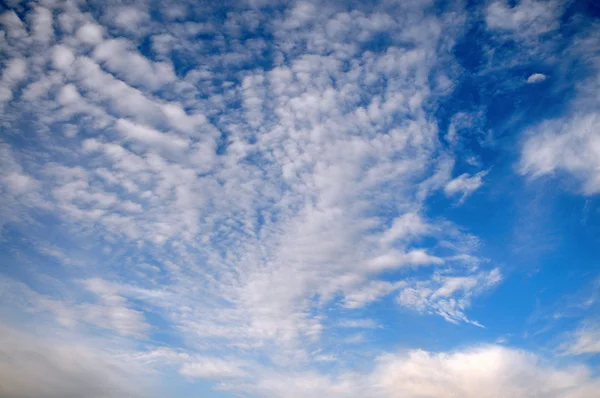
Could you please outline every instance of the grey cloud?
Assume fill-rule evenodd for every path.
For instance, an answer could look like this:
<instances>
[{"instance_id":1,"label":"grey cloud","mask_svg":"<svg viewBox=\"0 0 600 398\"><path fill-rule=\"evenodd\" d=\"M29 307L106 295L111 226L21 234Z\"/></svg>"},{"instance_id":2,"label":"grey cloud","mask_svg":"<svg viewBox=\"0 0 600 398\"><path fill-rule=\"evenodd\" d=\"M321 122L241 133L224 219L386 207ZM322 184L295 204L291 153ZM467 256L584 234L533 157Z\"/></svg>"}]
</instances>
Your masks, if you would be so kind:
<instances>
[{"instance_id":1,"label":"grey cloud","mask_svg":"<svg viewBox=\"0 0 600 398\"><path fill-rule=\"evenodd\" d=\"M47 340L18 330L2 327L0 331L0 396L14 398L75 398L82 397L99 398L148 397L149 392L139 387L143 382L139 375L134 373L128 365L91 348L76 341L62 342Z\"/></svg>"}]
</instances>

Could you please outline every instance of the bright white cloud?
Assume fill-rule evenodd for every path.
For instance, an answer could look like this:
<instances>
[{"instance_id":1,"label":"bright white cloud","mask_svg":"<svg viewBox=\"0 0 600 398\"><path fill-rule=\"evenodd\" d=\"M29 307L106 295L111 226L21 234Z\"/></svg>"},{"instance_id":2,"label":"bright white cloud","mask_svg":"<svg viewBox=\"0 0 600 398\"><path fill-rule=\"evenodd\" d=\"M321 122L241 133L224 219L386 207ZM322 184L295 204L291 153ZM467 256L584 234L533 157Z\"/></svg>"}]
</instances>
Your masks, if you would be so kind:
<instances>
[{"instance_id":1,"label":"bright white cloud","mask_svg":"<svg viewBox=\"0 0 600 398\"><path fill-rule=\"evenodd\" d=\"M565 176L572 177L568 184L568 188L582 191L585 195L592 195L600 192L600 141L597 134L600 129L600 121L598 89L600 85L600 59L597 55L600 48L600 41L595 33L590 32L581 36L570 48L567 56L577 58L591 53L586 62L587 69L585 77L574 86L575 96L564 117L543 121L525 131L522 143L519 170L522 174L535 178L546 176Z\"/></svg>"},{"instance_id":2,"label":"bright white cloud","mask_svg":"<svg viewBox=\"0 0 600 398\"><path fill-rule=\"evenodd\" d=\"M404 241L412 237L417 237L425 235L431 227L426 224L426 223L419 214L408 212L394 219L390 228L385 231L382 238L385 242Z\"/></svg>"},{"instance_id":3,"label":"bright white cloud","mask_svg":"<svg viewBox=\"0 0 600 398\"><path fill-rule=\"evenodd\" d=\"M527 78L527 83L533 84L535 83L539 83L547 79L548 77L547 75L540 73L534 73Z\"/></svg>"},{"instance_id":4,"label":"bright white cloud","mask_svg":"<svg viewBox=\"0 0 600 398\"><path fill-rule=\"evenodd\" d=\"M147 87L153 90L159 89L163 85L172 82L176 79L172 66L164 62L154 63L143 56L133 49L133 44L124 39L112 39L104 41L97 45L93 53L94 59L106 67L111 71L122 77L124 81L134 86L140 86Z\"/></svg>"},{"instance_id":5,"label":"bright white cloud","mask_svg":"<svg viewBox=\"0 0 600 398\"><path fill-rule=\"evenodd\" d=\"M452 180L447 183L444 188L445 193L449 196L453 196L458 194L462 194L460 201L462 203L466 198L483 185L483 179L488 173L487 169L479 172L472 176L466 173L464 173Z\"/></svg>"},{"instance_id":6,"label":"bright white cloud","mask_svg":"<svg viewBox=\"0 0 600 398\"><path fill-rule=\"evenodd\" d=\"M491 398L509 396L555 397L578 397L585 398L592 397L594 389L598 387L599 382L591 378L589 370L584 367L557 369L545 364L537 357L529 353L496 346L484 346L451 353L432 353L421 351L413 351L403 355L387 355L379 359L379 364L374 373L383 397L438 397L442 398L459 396L464 397Z\"/></svg>"},{"instance_id":7,"label":"bright white cloud","mask_svg":"<svg viewBox=\"0 0 600 398\"><path fill-rule=\"evenodd\" d=\"M160 132L153 129L147 126L137 124L124 119L119 119L116 123L115 129L125 137L130 140L135 141L154 148L158 150L165 148L174 151L178 151L185 150L189 145L188 141L174 135Z\"/></svg>"},{"instance_id":8,"label":"bright white cloud","mask_svg":"<svg viewBox=\"0 0 600 398\"><path fill-rule=\"evenodd\" d=\"M598 134L600 123L600 117L595 114L575 114L571 118L547 121L538 126L530 133L523 146L520 167L522 173L534 177L538 177L562 172L566 172L576 177L581 183L583 192L587 194L594 194L600 192L600 138Z\"/></svg>"}]
</instances>

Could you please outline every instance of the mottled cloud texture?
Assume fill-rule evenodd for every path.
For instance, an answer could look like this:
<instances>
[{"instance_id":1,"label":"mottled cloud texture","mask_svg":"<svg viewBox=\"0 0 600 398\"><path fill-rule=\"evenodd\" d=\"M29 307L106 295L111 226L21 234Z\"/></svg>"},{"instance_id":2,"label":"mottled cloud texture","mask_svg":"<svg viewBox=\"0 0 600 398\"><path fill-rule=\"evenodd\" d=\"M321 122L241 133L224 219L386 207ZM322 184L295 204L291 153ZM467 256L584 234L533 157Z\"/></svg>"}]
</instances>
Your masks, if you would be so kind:
<instances>
[{"instance_id":1,"label":"mottled cloud texture","mask_svg":"<svg viewBox=\"0 0 600 398\"><path fill-rule=\"evenodd\" d=\"M476 111L449 116L450 123L441 122L441 104L460 87L461 67L453 51L476 16L488 39L517 42L524 54L557 29L564 5L557 1L488 2L471 11L460 2L449 2L441 10L431 1L362 3L264 2L91 2L42 0L38 2L9 2L0 14L0 228L4 240L1 279L0 395L9 397L106 397L169 396L174 384L198 383L209 390L255 397L565 397L592 398L600 383L585 364L567 365L521 349L474 343L458 350L375 344L375 335L390 332L389 312L476 332L487 326L474 306L504 283L504 266L480 253L481 240L465 225L444 215L445 209L462 210L491 184L492 165L466 152L464 143L485 117ZM577 95L581 104L561 117L530 126L519 141L515 173L533 179L563 171L577 179L577 190L591 195L600 192L597 80L595 75ZM598 352L588 336L596 330L581 329L558 351L573 354ZM539 89L547 75L533 71L513 84ZM600 45L583 33L574 52Z\"/></svg>"}]
</instances>

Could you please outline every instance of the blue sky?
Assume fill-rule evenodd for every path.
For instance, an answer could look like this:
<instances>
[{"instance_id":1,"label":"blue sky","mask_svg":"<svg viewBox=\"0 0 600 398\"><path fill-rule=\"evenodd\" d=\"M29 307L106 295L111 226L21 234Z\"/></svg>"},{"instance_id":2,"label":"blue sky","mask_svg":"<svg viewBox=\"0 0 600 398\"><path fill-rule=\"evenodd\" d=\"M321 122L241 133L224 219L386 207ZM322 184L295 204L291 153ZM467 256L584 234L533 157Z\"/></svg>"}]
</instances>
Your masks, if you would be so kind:
<instances>
[{"instance_id":1,"label":"blue sky","mask_svg":"<svg viewBox=\"0 0 600 398\"><path fill-rule=\"evenodd\" d=\"M263 1L213 2L9 0L0 10L0 395L15 397L366 397L370 398L485 397L593 398L600 389L600 272L600 6L592 0L311 2Z\"/></svg>"}]
</instances>

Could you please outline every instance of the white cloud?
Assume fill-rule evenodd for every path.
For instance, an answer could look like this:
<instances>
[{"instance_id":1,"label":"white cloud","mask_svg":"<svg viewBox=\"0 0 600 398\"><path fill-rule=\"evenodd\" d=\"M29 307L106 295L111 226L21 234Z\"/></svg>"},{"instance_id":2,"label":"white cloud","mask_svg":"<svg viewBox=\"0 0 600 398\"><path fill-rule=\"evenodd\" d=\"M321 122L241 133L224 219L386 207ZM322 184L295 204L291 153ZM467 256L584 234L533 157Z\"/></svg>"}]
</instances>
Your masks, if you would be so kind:
<instances>
[{"instance_id":1,"label":"white cloud","mask_svg":"<svg viewBox=\"0 0 600 398\"><path fill-rule=\"evenodd\" d=\"M26 78L27 74L27 61L21 58L14 58L8 61L6 66L2 72L0 83L0 103L10 101L13 97L13 90L20 82Z\"/></svg>"},{"instance_id":2,"label":"white cloud","mask_svg":"<svg viewBox=\"0 0 600 398\"><path fill-rule=\"evenodd\" d=\"M75 35L80 42L93 45L101 43L103 41L104 33L104 28L96 23L87 22L80 26L77 30Z\"/></svg>"},{"instance_id":3,"label":"white cloud","mask_svg":"<svg viewBox=\"0 0 600 398\"><path fill-rule=\"evenodd\" d=\"M126 31L134 32L142 29L142 25L148 22L150 18L147 11L141 7L126 6L122 6L109 10L109 14L113 19L115 25Z\"/></svg>"},{"instance_id":4,"label":"white cloud","mask_svg":"<svg viewBox=\"0 0 600 398\"><path fill-rule=\"evenodd\" d=\"M3 182L7 185L10 191L17 195L19 195L33 190L39 186L39 183L35 179L28 175L21 173L17 172L13 172L2 177Z\"/></svg>"},{"instance_id":5,"label":"white cloud","mask_svg":"<svg viewBox=\"0 0 600 398\"><path fill-rule=\"evenodd\" d=\"M423 107L430 92L428 73L437 63L436 48L444 21L421 17L418 6L406 10L407 21L423 21L427 36L385 14L362 12L324 15L308 4L299 4L269 26L287 60L271 70L238 71L219 51L204 55L194 37L200 32L215 32L214 27L174 24L166 29L181 41L179 49L201 58L205 73L190 74L199 80L185 81L170 73L169 64L153 61L137 50L134 38L108 37L115 32L104 29L88 16L69 9L55 16L68 36L46 54L56 68L54 77L34 76L51 82L46 92L53 93L48 105L33 95L27 105L50 122L71 122L78 130L60 150L70 154L69 160L48 147L57 164L32 161L33 177L44 176L39 192L44 192L56 217L73 229L95 230L110 243L117 240L126 245L148 245L159 250L158 269L178 270L163 288L186 305L155 303L193 341L218 337L224 344L293 346L318 339L324 328L322 309L338 301L346 308L360 308L403 286L402 275L396 283L379 279L379 273L416 266L439 266L446 261L427 247L414 246L421 238L455 240L458 234L449 236L420 210L428 195L449 181L448 157L438 158L437 125L426 118ZM101 296L88 303L73 302L51 305L68 324L94 324L128 336L143 335L147 329L142 315L129 306L127 293L119 291L110 303ZM399 43L414 42L414 49L393 46L382 52L360 50L373 34L389 30L399 37ZM205 290L197 291L198 276L192 268L180 266L198 256L206 268ZM356 36L342 33L346 23L361 32ZM343 65L349 54L359 60L348 68ZM148 269L136 264L131 271L145 274ZM239 47L235 56L254 56ZM220 38L203 43L220 47ZM221 309L210 302L230 303ZM244 112L232 111L239 102ZM215 85L220 78L230 84ZM328 40L318 38L327 30ZM240 84L232 83L238 73ZM375 215L393 213L389 218Z\"/></svg>"},{"instance_id":6,"label":"white cloud","mask_svg":"<svg viewBox=\"0 0 600 398\"><path fill-rule=\"evenodd\" d=\"M448 222L428 215L428 198L438 190L464 198L480 187L487 171L451 178L454 160L439 141L437 124L428 113L442 90L430 80L449 64L448 50L463 27L464 17L441 18L424 14L430 2L401 4L391 12L384 8L350 11L300 2L266 18L259 10L231 11L224 22L184 22L185 12L166 2L159 30L144 5L98 10L106 29L71 1L52 9L60 45L50 39L37 41L36 54L22 51L29 30L14 12L2 15L13 62L22 63L5 71L10 86L11 120L27 118L27 133L38 138L19 145L2 144L0 220L21 223L34 232L43 227L28 220L51 218L60 255L53 256L56 268L41 266L31 274L53 283L32 283L30 288L12 281L12 297L22 299L34 320L49 317L67 330L104 336L142 346L154 344L154 327L187 347L179 352L169 348L122 354L156 367L175 365L182 376L220 381L219 387L278 397L333 396L380 396L395 383L392 366L419 368L418 360L396 356L378 362L374 374L316 374L314 362L343 362L345 356L324 348L326 328L374 328L385 320L357 318L370 311L369 304L394 293L399 304L411 310L441 316L452 323L470 322L467 311L476 297L500 282L499 270L480 270L473 238ZM450 357L470 358L468 354L425 354L427 365L446 373ZM90 252L91 261L74 264L67 260L74 247ZM26 79L32 81L24 98L12 97L12 89ZM458 371L453 393L476 383ZM368 339L359 333L343 341L360 351ZM406 397L419 396L401 379L396 387ZM273 41L245 37L261 28ZM172 66L183 61L191 70L178 76ZM384 48L369 48L370 41L380 34ZM426 380L441 385L450 381L443 378ZM152 51L139 50L151 41ZM61 373L55 380L71 380ZM352 321L337 321L341 314Z\"/></svg>"},{"instance_id":7,"label":"white cloud","mask_svg":"<svg viewBox=\"0 0 600 398\"><path fill-rule=\"evenodd\" d=\"M133 44L124 39L113 39L104 41L97 45L93 53L94 59L121 77L126 82L134 86L142 86L154 90L160 89L165 84L175 81L176 77L170 64L163 62L154 63L143 56L133 49Z\"/></svg>"},{"instance_id":8,"label":"white cloud","mask_svg":"<svg viewBox=\"0 0 600 398\"><path fill-rule=\"evenodd\" d=\"M27 62L23 59L18 58L14 58L8 62L8 64L2 74L2 80L10 84L14 84L19 82L25 78L27 74Z\"/></svg>"},{"instance_id":9,"label":"white cloud","mask_svg":"<svg viewBox=\"0 0 600 398\"><path fill-rule=\"evenodd\" d=\"M525 131L521 149L521 158L518 166L521 173L535 179L544 176L560 177L564 175L572 178L568 181L568 188L580 190L586 195L592 195L600 192L600 164L599 160L600 144L598 137L600 121L598 89L600 85L600 59L597 55L600 48L600 43L593 27L589 32L583 32L579 38L574 41L563 57L570 59L577 59L590 53L586 60L587 73L584 78L574 85L574 95L563 117L543 121Z\"/></svg>"},{"instance_id":10,"label":"white cloud","mask_svg":"<svg viewBox=\"0 0 600 398\"><path fill-rule=\"evenodd\" d=\"M85 281L86 289L97 295L99 299L99 305L89 304L84 304L79 308L83 313L83 318L87 321L104 328L114 330L121 335L128 336L143 337L149 328L143 313L134 309L128 308L126 299L120 295L116 289L108 283L99 279L92 279Z\"/></svg>"},{"instance_id":11,"label":"white cloud","mask_svg":"<svg viewBox=\"0 0 600 398\"><path fill-rule=\"evenodd\" d=\"M590 368L583 366L559 368L528 352L491 345L485 345L452 352L437 353L418 350L411 350L403 353L387 354L377 357L375 368L368 374L344 372L335 377L321 375L313 372L277 373L270 374L250 385L242 383L225 385L233 390L249 390L262 397L295 398L310 396L386 398L421 398L425 397L448 398L458 396L468 398L497 398L509 396L551 398L593 398L600 384L600 380L591 376Z\"/></svg>"},{"instance_id":12,"label":"white cloud","mask_svg":"<svg viewBox=\"0 0 600 398\"><path fill-rule=\"evenodd\" d=\"M470 306L472 298L492 288L500 282L502 278L499 269L494 269L487 273L483 272L472 276L448 276L437 274L430 281L415 281L402 288L397 298L397 302L402 306L423 313L437 314L443 317L448 321L454 323L465 322L480 326L478 322L469 320L463 312Z\"/></svg>"},{"instance_id":13,"label":"white cloud","mask_svg":"<svg viewBox=\"0 0 600 398\"><path fill-rule=\"evenodd\" d=\"M444 192L449 196L453 196L458 194L462 194L460 201L461 204L466 198L483 185L483 179L488 173L487 169L479 172L472 176L466 173L464 173L452 180L447 183L444 188Z\"/></svg>"},{"instance_id":14,"label":"white cloud","mask_svg":"<svg viewBox=\"0 0 600 398\"><path fill-rule=\"evenodd\" d=\"M137 203L127 200L122 203L121 206L125 211L137 213L137 212L141 212L144 208L138 203Z\"/></svg>"},{"instance_id":15,"label":"white cloud","mask_svg":"<svg viewBox=\"0 0 600 398\"><path fill-rule=\"evenodd\" d=\"M569 118L549 121L541 124L530 131L523 145L520 166L521 173L535 178L562 172L566 172L576 177L581 182L583 193L588 194L594 194L600 192L600 140L598 134L600 123L600 116L593 114L576 114Z\"/></svg>"},{"instance_id":16,"label":"white cloud","mask_svg":"<svg viewBox=\"0 0 600 398\"><path fill-rule=\"evenodd\" d=\"M187 352L173 350L165 347L161 347L150 351L137 354L137 360L142 363L148 365L152 364L157 365L164 364L177 367L178 373L189 378L196 378L214 380L220 380L238 378L246 378L249 374L250 369L245 369L249 364L239 360L191 354Z\"/></svg>"},{"instance_id":17,"label":"white cloud","mask_svg":"<svg viewBox=\"0 0 600 398\"><path fill-rule=\"evenodd\" d=\"M83 88L90 91L101 98L110 102L114 111L120 115L134 117L142 122L154 123L158 120L162 119L159 104L149 99L147 95L117 79L112 75L103 71L98 64L86 57L79 57L74 64L79 78L79 82Z\"/></svg>"},{"instance_id":18,"label":"white cloud","mask_svg":"<svg viewBox=\"0 0 600 398\"><path fill-rule=\"evenodd\" d=\"M477 346L449 352L429 352L420 350L383 354L376 358L374 368L369 372L341 372L335 376L322 375L312 371L278 369L270 372L258 367L242 370L246 365L240 362L185 353L163 348L145 352L113 351L114 347L103 346L102 352L89 347L98 341L70 339L68 344L3 327L0 341L0 377L4 394L18 398L35 396L56 397L87 396L91 397L154 396L153 372L166 366L175 366L183 376L222 380L219 388L266 398L299 398L309 396L387 398L449 397L488 398L511 396L528 396L544 398L593 398L600 384L586 366L559 367L529 352L492 345Z\"/></svg>"},{"instance_id":19,"label":"white cloud","mask_svg":"<svg viewBox=\"0 0 600 398\"><path fill-rule=\"evenodd\" d=\"M21 166L19 159L10 148L11 147L0 140L0 168L2 172L0 175L0 195L3 199L0 202L0 232L5 223L10 222L22 222L30 219L28 215L28 209L37 208L47 208L47 203L40 197L39 190L41 184L37 179Z\"/></svg>"},{"instance_id":20,"label":"white cloud","mask_svg":"<svg viewBox=\"0 0 600 398\"><path fill-rule=\"evenodd\" d=\"M383 281L372 281L364 285L353 289L345 294L343 305L347 308L360 308L400 288L404 285L404 281L394 283Z\"/></svg>"},{"instance_id":21,"label":"white cloud","mask_svg":"<svg viewBox=\"0 0 600 398\"><path fill-rule=\"evenodd\" d=\"M15 12L11 10L12 11L7 11L0 15L0 23L5 27L8 37L14 39L23 39L28 36L24 24Z\"/></svg>"},{"instance_id":22,"label":"white cloud","mask_svg":"<svg viewBox=\"0 0 600 398\"><path fill-rule=\"evenodd\" d=\"M374 376L382 396L391 398L402 397L437 397L442 398L459 396L467 398L490 398L512 396L591 398L599 384L597 380L591 378L589 370L584 367L577 367L558 369L545 364L534 355L526 352L495 346L483 346L450 353L431 353L423 351L412 351L404 355L386 355L380 358Z\"/></svg>"},{"instance_id":23,"label":"white cloud","mask_svg":"<svg viewBox=\"0 0 600 398\"><path fill-rule=\"evenodd\" d=\"M48 42L54 40L53 17L51 11L44 7L36 6L32 14L31 23L33 30L33 37L36 41L43 42Z\"/></svg>"},{"instance_id":24,"label":"white cloud","mask_svg":"<svg viewBox=\"0 0 600 398\"><path fill-rule=\"evenodd\" d=\"M72 84L67 84L61 88L58 94L57 99L61 105L66 106L72 104L76 104L82 99L78 91L76 86Z\"/></svg>"},{"instance_id":25,"label":"white cloud","mask_svg":"<svg viewBox=\"0 0 600 398\"><path fill-rule=\"evenodd\" d=\"M384 232L382 239L386 242L403 241L411 238L425 235L430 229L430 228L419 214L412 212L408 212L394 219L389 229Z\"/></svg>"},{"instance_id":26,"label":"white cloud","mask_svg":"<svg viewBox=\"0 0 600 398\"><path fill-rule=\"evenodd\" d=\"M395 251L373 258L368 264L375 270L388 269L405 266L413 266L437 264L442 264L444 259L427 254L425 250L417 249L404 253Z\"/></svg>"},{"instance_id":27,"label":"white cloud","mask_svg":"<svg viewBox=\"0 0 600 398\"><path fill-rule=\"evenodd\" d=\"M532 84L541 82L547 79L548 77L547 75L539 73L534 73L527 78L527 83L528 83Z\"/></svg>"},{"instance_id":28,"label":"white cloud","mask_svg":"<svg viewBox=\"0 0 600 398\"><path fill-rule=\"evenodd\" d=\"M71 48L64 45L60 44L54 47L52 57L53 65L58 69L65 69L71 66L75 59L75 56Z\"/></svg>"},{"instance_id":29,"label":"white cloud","mask_svg":"<svg viewBox=\"0 0 600 398\"><path fill-rule=\"evenodd\" d=\"M566 342L561 346L561 350L566 354L572 355L593 354L600 353L600 325L596 324L588 324L590 323L584 325L571 334Z\"/></svg>"},{"instance_id":30,"label":"white cloud","mask_svg":"<svg viewBox=\"0 0 600 398\"><path fill-rule=\"evenodd\" d=\"M26 310L37 314L44 313L52 314L58 324L70 330L77 330L87 325L97 327L114 332L118 336L138 338L144 338L150 327L146 320L143 312L131 308L126 298L120 295L112 285L105 281L98 279L85 280L83 284L84 290L75 296L76 289L70 289L69 298L56 298L50 295L38 293L24 284L3 277L0 281L5 299L21 303L22 307L14 308L13 311L22 311ZM89 299L89 292L94 295L95 299ZM65 254L61 252L59 259L64 258Z\"/></svg>"},{"instance_id":31,"label":"white cloud","mask_svg":"<svg viewBox=\"0 0 600 398\"><path fill-rule=\"evenodd\" d=\"M558 27L562 4L562 1L558 1L520 0L516 5L512 6L505 0L492 1L487 8L485 17L488 28L496 30L512 32L524 37L535 38L539 35L552 31Z\"/></svg>"},{"instance_id":32,"label":"white cloud","mask_svg":"<svg viewBox=\"0 0 600 398\"><path fill-rule=\"evenodd\" d=\"M197 358L192 362L185 363L179 371L183 375L195 378L220 379L243 377L248 373L242 369L239 363L224 360L220 358L206 357L199 360Z\"/></svg>"},{"instance_id":33,"label":"white cloud","mask_svg":"<svg viewBox=\"0 0 600 398\"><path fill-rule=\"evenodd\" d=\"M115 127L118 132L128 139L141 143L159 150L162 148L166 148L172 151L179 151L184 150L189 146L189 142L172 134L168 134L157 131L147 126L134 123L125 119L118 119Z\"/></svg>"},{"instance_id":34,"label":"white cloud","mask_svg":"<svg viewBox=\"0 0 600 398\"><path fill-rule=\"evenodd\" d=\"M289 12L289 14L285 21L284 25L283 25L285 29L296 29L304 26L308 23L312 21L317 15L317 9L314 5L309 2L302 1L297 3Z\"/></svg>"}]
</instances>

